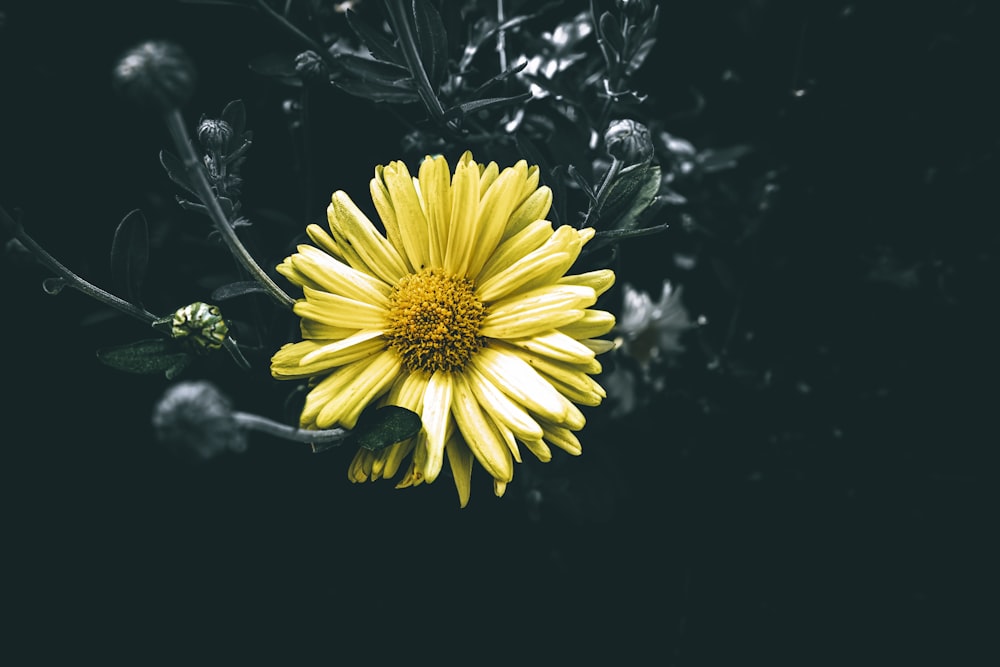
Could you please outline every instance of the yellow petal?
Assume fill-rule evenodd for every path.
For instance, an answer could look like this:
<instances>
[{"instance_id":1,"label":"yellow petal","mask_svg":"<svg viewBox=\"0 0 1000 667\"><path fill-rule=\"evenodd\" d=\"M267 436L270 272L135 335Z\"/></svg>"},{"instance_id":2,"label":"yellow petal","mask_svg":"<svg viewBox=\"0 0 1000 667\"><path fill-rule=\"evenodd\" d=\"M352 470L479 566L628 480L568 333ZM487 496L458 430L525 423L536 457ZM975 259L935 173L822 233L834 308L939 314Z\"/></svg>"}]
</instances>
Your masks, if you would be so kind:
<instances>
[{"instance_id":1,"label":"yellow petal","mask_svg":"<svg viewBox=\"0 0 1000 667\"><path fill-rule=\"evenodd\" d=\"M542 429L526 410L505 394L476 368L469 364L465 372L471 387L481 405L494 420L505 425L518 438L522 440L536 440L543 437Z\"/></svg>"},{"instance_id":2,"label":"yellow petal","mask_svg":"<svg viewBox=\"0 0 1000 667\"><path fill-rule=\"evenodd\" d=\"M358 376L365 368L371 364L371 360L367 358L339 368L326 377L310 390L306 397L304 406L300 418L300 424L302 428L323 428L316 425L316 419L325 406L335 400L340 391Z\"/></svg>"},{"instance_id":3,"label":"yellow petal","mask_svg":"<svg viewBox=\"0 0 1000 667\"><path fill-rule=\"evenodd\" d=\"M446 431L451 412L451 406L453 391L452 374L437 370L431 377L427 385L423 401L423 407L421 418L426 436L427 457L423 469L424 477L428 483L435 481L442 467L445 444Z\"/></svg>"},{"instance_id":4,"label":"yellow petal","mask_svg":"<svg viewBox=\"0 0 1000 667\"><path fill-rule=\"evenodd\" d=\"M382 337L383 332L379 330L363 330L344 339L330 342L322 345L304 355L299 362L300 369L318 363L330 366L339 366L374 354L385 349L385 341Z\"/></svg>"},{"instance_id":5,"label":"yellow petal","mask_svg":"<svg viewBox=\"0 0 1000 667\"><path fill-rule=\"evenodd\" d=\"M613 271L609 269L601 269L582 274L561 277L557 282L561 284L587 286L593 288L598 296L602 295L605 292L615 283L615 275Z\"/></svg>"},{"instance_id":6,"label":"yellow petal","mask_svg":"<svg viewBox=\"0 0 1000 667\"><path fill-rule=\"evenodd\" d=\"M569 257L569 253L561 252L554 252L542 253L536 252L524 257L490 279L482 283L477 290L478 297L485 303L489 303L522 291L526 286L536 283L539 279L547 275L554 269L564 265Z\"/></svg>"},{"instance_id":7,"label":"yellow petal","mask_svg":"<svg viewBox=\"0 0 1000 667\"><path fill-rule=\"evenodd\" d=\"M522 440L523 444L543 463L551 460L552 456L550 448L548 446L543 440L539 439L540 440Z\"/></svg>"},{"instance_id":8,"label":"yellow petal","mask_svg":"<svg viewBox=\"0 0 1000 667\"><path fill-rule=\"evenodd\" d=\"M576 365L582 370L586 368L594 368L583 372L594 373L600 372L600 365L596 363L594 351L577 340L557 330L549 330L529 337L513 339L506 339L505 342L539 356Z\"/></svg>"},{"instance_id":9,"label":"yellow petal","mask_svg":"<svg viewBox=\"0 0 1000 667\"><path fill-rule=\"evenodd\" d=\"M614 315L606 311L587 309L583 318L559 328L562 333L575 339L593 338L608 333L614 326L616 321Z\"/></svg>"},{"instance_id":10,"label":"yellow petal","mask_svg":"<svg viewBox=\"0 0 1000 667\"><path fill-rule=\"evenodd\" d=\"M399 228L399 224L388 189L384 181L384 165L377 165L375 169L375 176L369 183L369 190L378 215L386 232L386 237L402 258L409 266L409 261L406 256L404 243ZM412 271L412 265L407 267Z\"/></svg>"},{"instance_id":11,"label":"yellow petal","mask_svg":"<svg viewBox=\"0 0 1000 667\"><path fill-rule=\"evenodd\" d=\"M429 244L428 223L414 188L413 180L405 164L400 161L394 161L385 167L382 174L391 201L405 253L415 272L429 266Z\"/></svg>"},{"instance_id":12,"label":"yellow petal","mask_svg":"<svg viewBox=\"0 0 1000 667\"><path fill-rule=\"evenodd\" d=\"M452 183L452 205L447 239L445 245L445 256L444 267L449 274L466 277L472 246L477 242L475 222L479 205L479 173L477 164L467 161L460 161L456 168Z\"/></svg>"},{"instance_id":13,"label":"yellow petal","mask_svg":"<svg viewBox=\"0 0 1000 667\"><path fill-rule=\"evenodd\" d=\"M533 335L549 329L557 328L581 318L584 314L583 309L593 304L596 299L593 289L587 287L564 285L551 285L546 287L540 288L499 301L491 305L481 327L481 335L493 338L520 338Z\"/></svg>"},{"instance_id":14,"label":"yellow petal","mask_svg":"<svg viewBox=\"0 0 1000 667\"><path fill-rule=\"evenodd\" d=\"M315 320L328 325L350 327L357 329L384 329L386 322L386 310L378 306L318 290L304 287L305 300L297 301L293 307L294 312L301 317Z\"/></svg>"},{"instance_id":15,"label":"yellow petal","mask_svg":"<svg viewBox=\"0 0 1000 667\"><path fill-rule=\"evenodd\" d=\"M466 444L456 435L447 439L446 444L446 450L451 471L454 479L460 502L460 507L465 507L469 500L471 492L471 477L473 461L473 454Z\"/></svg>"},{"instance_id":16,"label":"yellow petal","mask_svg":"<svg viewBox=\"0 0 1000 667\"><path fill-rule=\"evenodd\" d=\"M385 305L391 292L390 286L366 273L357 270L314 247L304 244L297 247L299 252L291 256L290 261L295 269L326 291L377 305Z\"/></svg>"},{"instance_id":17,"label":"yellow petal","mask_svg":"<svg viewBox=\"0 0 1000 667\"><path fill-rule=\"evenodd\" d=\"M527 166L523 159L513 167L505 169L484 193L478 207L478 214L475 225L475 241L472 245L465 275L476 278L486 261L497 248L509 220L521 184L524 180Z\"/></svg>"},{"instance_id":18,"label":"yellow petal","mask_svg":"<svg viewBox=\"0 0 1000 667\"><path fill-rule=\"evenodd\" d=\"M426 211L429 233L429 257L431 267L443 267L451 211L451 191L449 165L442 155L432 158L428 156L421 162L418 174L421 195Z\"/></svg>"},{"instance_id":19,"label":"yellow petal","mask_svg":"<svg viewBox=\"0 0 1000 667\"><path fill-rule=\"evenodd\" d=\"M518 233L532 222L545 219L550 209L552 201L552 192L547 186L543 186L534 192L515 209L509 219L502 238L507 239Z\"/></svg>"},{"instance_id":20,"label":"yellow petal","mask_svg":"<svg viewBox=\"0 0 1000 667\"><path fill-rule=\"evenodd\" d=\"M515 402L532 412L555 423L562 423L567 416L570 404L536 371L524 361L516 356L486 347L482 349L470 360L470 364L495 386Z\"/></svg>"},{"instance_id":21,"label":"yellow petal","mask_svg":"<svg viewBox=\"0 0 1000 667\"><path fill-rule=\"evenodd\" d=\"M355 268L373 274L392 286L404 275L410 272L405 262L389 241L379 233L371 222L365 215L343 191L337 191L333 195L327 211L333 237L348 263Z\"/></svg>"},{"instance_id":22,"label":"yellow petal","mask_svg":"<svg viewBox=\"0 0 1000 667\"><path fill-rule=\"evenodd\" d=\"M521 231L502 242L487 261L477 279L480 284L484 283L495 275L523 257L539 248L553 234L552 224L546 220L537 220L527 225Z\"/></svg>"},{"instance_id":23,"label":"yellow petal","mask_svg":"<svg viewBox=\"0 0 1000 667\"><path fill-rule=\"evenodd\" d=\"M575 434L568 429L558 425L542 423L545 431L545 441L560 448L572 455L576 456L580 455L582 451L582 447Z\"/></svg>"},{"instance_id":24,"label":"yellow petal","mask_svg":"<svg viewBox=\"0 0 1000 667\"><path fill-rule=\"evenodd\" d=\"M453 377L454 382L452 410L457 426L470 450L487 472L496 479L508 481L513 478L513 461L510 451L500 436L492 420L483 411L465 378L460 372Z\"/></svg>"},{"instance_id":25,"label":"yellow petal","mask_svg":"<svg viewBox=\"0 0 1000 667\"><path fill-rule=\"evenodd\" d=\"M358 418L365 407L384 392L395 379L401 368L401 360L395 352L388 349L372 359L355 378L345 386L325 405L316 418L316 426L321 429L330 428L338 424L348 429L354 428Z\"/></svg>"},{"instance_id":26,"label":"yellow petal","mask_svg":"<svg viewBox=\"0 0 1000 667\"><path fill-rule=\"evenodd\" d=\"M306 232L310 239L319 247L337 258L343 259L343 254L331 236L317 224L313 223L306 226Z\"/></svg>"}]
</instances>

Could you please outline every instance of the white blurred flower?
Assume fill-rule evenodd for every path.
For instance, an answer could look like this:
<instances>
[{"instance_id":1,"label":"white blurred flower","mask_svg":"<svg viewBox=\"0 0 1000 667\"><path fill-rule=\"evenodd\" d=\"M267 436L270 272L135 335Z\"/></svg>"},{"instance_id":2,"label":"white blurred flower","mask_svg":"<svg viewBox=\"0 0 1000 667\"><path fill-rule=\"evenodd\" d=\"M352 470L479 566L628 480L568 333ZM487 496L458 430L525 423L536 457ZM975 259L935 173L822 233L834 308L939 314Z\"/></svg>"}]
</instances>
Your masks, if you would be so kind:
<instances>
[{"instance_id":1,"label":"white blurred flower","mask_svg":"<svg viewBox=\"0 0 1000 667\"><path fill-rule=\"evenodd\" d=\"M616 341L619 348L639 362L644 368L653 362L685 351L681 339L683 333L694 326L681 300L682 287L675 288L665 279L659 300L654 302L648 292L638 290L626 283L623 287L623 305L614 331L618 334Z\"/></svg>"}]
</instances>

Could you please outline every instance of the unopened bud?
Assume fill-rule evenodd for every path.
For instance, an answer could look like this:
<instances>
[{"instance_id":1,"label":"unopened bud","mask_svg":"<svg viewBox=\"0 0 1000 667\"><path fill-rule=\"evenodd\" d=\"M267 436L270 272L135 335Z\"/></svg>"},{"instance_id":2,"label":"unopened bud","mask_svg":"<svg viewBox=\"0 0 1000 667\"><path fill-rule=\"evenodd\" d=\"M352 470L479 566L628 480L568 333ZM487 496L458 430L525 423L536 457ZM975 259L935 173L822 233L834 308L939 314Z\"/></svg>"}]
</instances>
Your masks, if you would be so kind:
<instances>
[{"instance_id":1,"label":"unopened bud","mask_svg":"<svg viewBox=\"0 0 1000 667\"><path fill-rule=\"evenodd\" d=\"M168 389L154 407L152 422L158 440L178 452L192 455L198 459L206 460L228 451L240 452L246 450L246 438L235 417L230 401L211 383L204 381L179 382Z\"/></svg>"},{"instance_id":2,"label":"unopened bud","mask_svg":"<svg viewBox=\"0 0 1000 667\"><path fill-rule=\"evenodd\" d=\"M630 119L612 121L605 134L605 140L607 151L612 157L616 158L628 165L646 162L652 158L654 150L650 135L647 126Z\"/></svg>"},{"instance_id":3,"label":"unopened bud","mask_svg":"<svg viewBox=\"0 0 1000 667\"><path fill-rule=\"evenodd\" d=\"M197 131L198 140L206 151L220 155L225 154L228 146L234 134L234 130L230 124L224 120L210 119L205 119L200 122Z\"/></svg>"},{"instance_id":4,"label":"unopened bud","mask_svg":"<svg viewBox=\"0 0 1000 667\"><path fill-rule=\"evenodd\" d=\"M229 332L228 326L222 316L220 309L216 306L200 302L195 302L179 309L175 312L171 321L171 337L176 338L187 338L198 351L206 350L213 350L221 348Z\"/></svg>"},{"instance_id":5,"label":"unopened bud","mask_svg":"<svg viewBox=\"0 0 1000 667\"><path fill-rule=\"evenodd\" d=\"M321 79L328 77L328 71L326 65L318 54L310 49L297 55L295 59L295 71L304 79Z\"/></svg>"},{"instance_id":6,"label":"unopened bud","mask_svg":"<svg viewBox=\"0 0 1000 667\"><path fill-rule=\"evenodd\" d=\"M189 100L194 91L196 74L193 64L181 47L171 42L163 41L146 41L128 50L120 58L113 69L113 85L118 92L140 105L164 111L180 107Z\"/></svg>"}]
</instances>

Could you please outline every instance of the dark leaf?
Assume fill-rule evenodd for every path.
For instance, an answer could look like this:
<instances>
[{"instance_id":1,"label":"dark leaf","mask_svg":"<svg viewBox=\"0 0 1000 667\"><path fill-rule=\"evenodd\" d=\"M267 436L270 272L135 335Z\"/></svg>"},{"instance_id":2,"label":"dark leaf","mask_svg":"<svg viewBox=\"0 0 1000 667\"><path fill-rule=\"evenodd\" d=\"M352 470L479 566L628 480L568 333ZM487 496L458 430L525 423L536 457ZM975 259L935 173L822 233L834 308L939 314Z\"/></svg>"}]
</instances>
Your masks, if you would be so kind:
<instances>
[{"instance_id":1,"label":"dark leaf","mask_svg":"<svg viewBox=\"0 0 1000 667\"><path fill-rule=\"evenodd\" d=\"M601 226L606 228L612 226L616 229L633 229L638 225L640 217L648 207L652 205L660 188L661 180L660 169L658 165L647 163L640 163L624 169L609 187L609 192L600 211Z\"/></svg>"},{"instance_id":2,"label":"dark leaf","mask_svg":"<svg viewBox=\"0 0 1000 667\"><path fill-rule=\"evenodd\" d=\"M243 370L250 370L250 364L243 354L235 340L230 335L223 340L223 346L233 359L236 364Z\"/></svg>"},{"instance_id":3,"label":"dark leaf","mask_svg":"<svg viewBox=\"0 0 1000 667\"><path fill-rule=\"evenodd\" d=\"M337 80L334 85L352 95L368 99L375 102L383 102L401 104L416 102L420 99L413 86L412 80L409 80L409 86L386 85L370 82L358 82Z\"/></svg>"},{"instance_id":4,"label":"dark leaf","mask_svg":"<svg viewBox=\"0 0 1000 667\"><path fill-rule=\"evenodd\" d=\"M528 64L528 60L522 60L517 64L508 68L502 72L492 77L477 88L470 96L478 98L488 89L497 83L501 82L516 74L521 72Z\"/></svg>"},{"instance_id":5,"label":"dark leaf","mask_svg":"<svg viewBox=\"0 0 1000 667\"><path fill-rule=\"evenodd\" d=\"M752 151L751 147L746 145L738 145L721 149L706 149L698 153L696 159L702 170L706 173L711 173L721 171L735 167L740 159Z\"/></svg>"},{"instance_id":6,"label":"dark leaf","mask_svg":"<svg viewBox=\"0 0 1000 667\"><path fill-rule=\"evenodd\" d=\"M238 137L243 135L246 124L246 116L245 107L241 99L230 101L223 110L221 115L221 119L230 125L234 132L234 136Z\"/></svg>"},{"instance_id":7,"label":"dark leaf","mask_svg":"<svg viewBox=\"0 0 1000 667\"><path fill-rule=\"evenodd\" d=\"M346 443L374 451L379 450L412 437L418 433L422 424L420 417L416 413L398 406L387 405L373 410L369 410L362 414L357 426L351 433Z\"/></svg>"},{"instance_id":8,"label":"dark leaf","mask_svg":"<svg viewBox=\"0 0 1000 667\"><path fill-rule=\"evenodd\" d=\"M619 56L623 53L624 47L623 36L620 23L610 12L604 12L599 19L599 30L602 38L616 55Z\"/></svg>"},{"instance_id":9,"label":"dark leaf","mask_svg":"<svg viewBox=\"0 0 1000 667\"><path fill-rule=\"evenodd\" d=\"M148 230L146 221L140 210L136 209L126 215L115 230L111 251L111 275L116 287L130 303L142 307L141 291L147 268L149 253Z\"/></svg>"},{"instance_id":10,"label":"dark leaf","mask_svg":"<svg viewBox=\"0 0 1000 667\"><path fill-rule=\"evenodd\" d=\"M271 78L291 87L299 87L303 85L302 79L295 67L295 54L270 53L253 58L248 64L249 70L266 77Z\"/></svg>"},{"instance_id":11,"label":"dark leaf","mask_svg":"<svg viewBox=\"0 0 1000 667\"><path fill-rule=\"evenodd\" d=\"M196 197L198 196L194 186L191 183L185 167L180 158L165 150L161 150L160 155L160 161L170 179L175 183Z\"/></svg>"},{"instance_id":12,"label":"dark leaf","mask_svg":"<svg viewBox=\"0 0 1000 667\"><path fill-rule=\"evenodd\" d=\"M243 281L241 282L232 283L216 288L212 293L210 299L212 303L223 301L248 294L261 293L268 293L257 281Z\"/></svg>"},{"instance_id":13,"label":"dark leaf","mask_svg":"<svg viewBox=\"0 0 1000 667\"><path fill-rule=\"evenodd\" d=\"M115 369L138 374L150 374L163 372L168 379L172 379L186 367L190 360L190 354L178 350L176 343L163 339L147 339L120 346L98 350L97 355L99 361Z\"/></svg>"},{"instance_id":14,"label":"dark leaf","mask_svg":"<svg viewBox=\"0 0 1000 667\"><path fill-rule=\"evenodd\" d=\"M412 0L412 11L416 28L416 35L420 58L432 86L436 89L441 85L447 73L448 49L448 42L444 24L439 13L429 0Z\"/></svg>"},{"instance_id":15,"label":"dark leaf","mask_svg":"<svg viewBox=\"0 0 1000 667\"><path fill-rule=\"evenodd\" d=\"M520 95L506 97L488 98L460 104L447 110L442 117L445 120L456 117L461 117L468 113L488 109L514 105L526 101L532 97L532 93L528 92Z\"/></svg>"},{"instance_id":16,"label":"dark leaf","mask_svg":"<svg viewBox=\"0 0 1000 667\"><path fill-rule=\"evenodd\" d=\"M410 81L409 86L413 87L409 70L404 67L372 59L364 58L349 54L340 54L334 59L340 67L356 79L367 83L371 82L394 86L400 81Z\"/></svg>"},{"instance_id":17,"label":"dark leaf","mask_svg":"<svg viewBox=\"0 0 1000 667\"><path fill-rule=\"evenodd\" d=\"M665 231L669 228L669 224L665 223L658 225L639 229L623 230L612 230L597 232L591 242L586 246L584 254L590 253L608 244L623 240L651 235Z\"/></svg>"},{"instance_id":18,"label":"dark leaf","mask_svg":"<svg viewBox=\"0 0 1000 667\"><path fill-rule=\"evenodd\" d=\"M387 36L375 29L359 18L356 12L348 9L346 16L348 24L358 37L365 45L373 57L381 61L405 67L405 60L400 51Z\"/></svg>"}]
</instances>

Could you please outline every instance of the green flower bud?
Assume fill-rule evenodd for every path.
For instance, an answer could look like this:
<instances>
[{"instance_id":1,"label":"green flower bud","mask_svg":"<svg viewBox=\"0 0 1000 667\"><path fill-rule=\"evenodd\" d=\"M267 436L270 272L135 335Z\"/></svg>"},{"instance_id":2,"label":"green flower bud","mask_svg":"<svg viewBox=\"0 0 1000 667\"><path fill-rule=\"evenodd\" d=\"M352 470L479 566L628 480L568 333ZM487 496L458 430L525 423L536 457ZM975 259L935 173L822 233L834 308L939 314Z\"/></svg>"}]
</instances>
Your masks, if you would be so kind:
<instances>
[{"instance_id":1,"label":"green flower bud","mask_svg":"<svg viewBox=\"0 0 1000 667\"><path fill-rule=\"evenodd\" d=\"M605 142L608 153L628 165L643 163L648 161L653 157L654 149L648 129L645 125L629 119L611 121L605 135Z\"/></svg>"},{"instance_id":2,"label":"green flower bud","mask_svg":"<svg viewBox=\"0 0 1000 667\"><path fill-rule=\"evenodd\" d=\"M189 340L196 350L201 351L213 350L221 348L229 332L228 326L222 316L220 309L216 306L200 302L195 302L179 309L174 313L171 323L171 336L176 339L183 338Z\"/></svg>"},{"instance_id":3,"label":"green flower bud","mask_svg":"<svg viewBox=\"0 0 1000 667\"><path fill-rule=\"evenodd\" d=\"M120 57L113 70L113 85L118 92L139 105L164 111L180 107L190 99L195 87L196 73L193 64L181 47L173 43L164 41L146 41L128 50Z\"/></svg>"}]
</instances>

